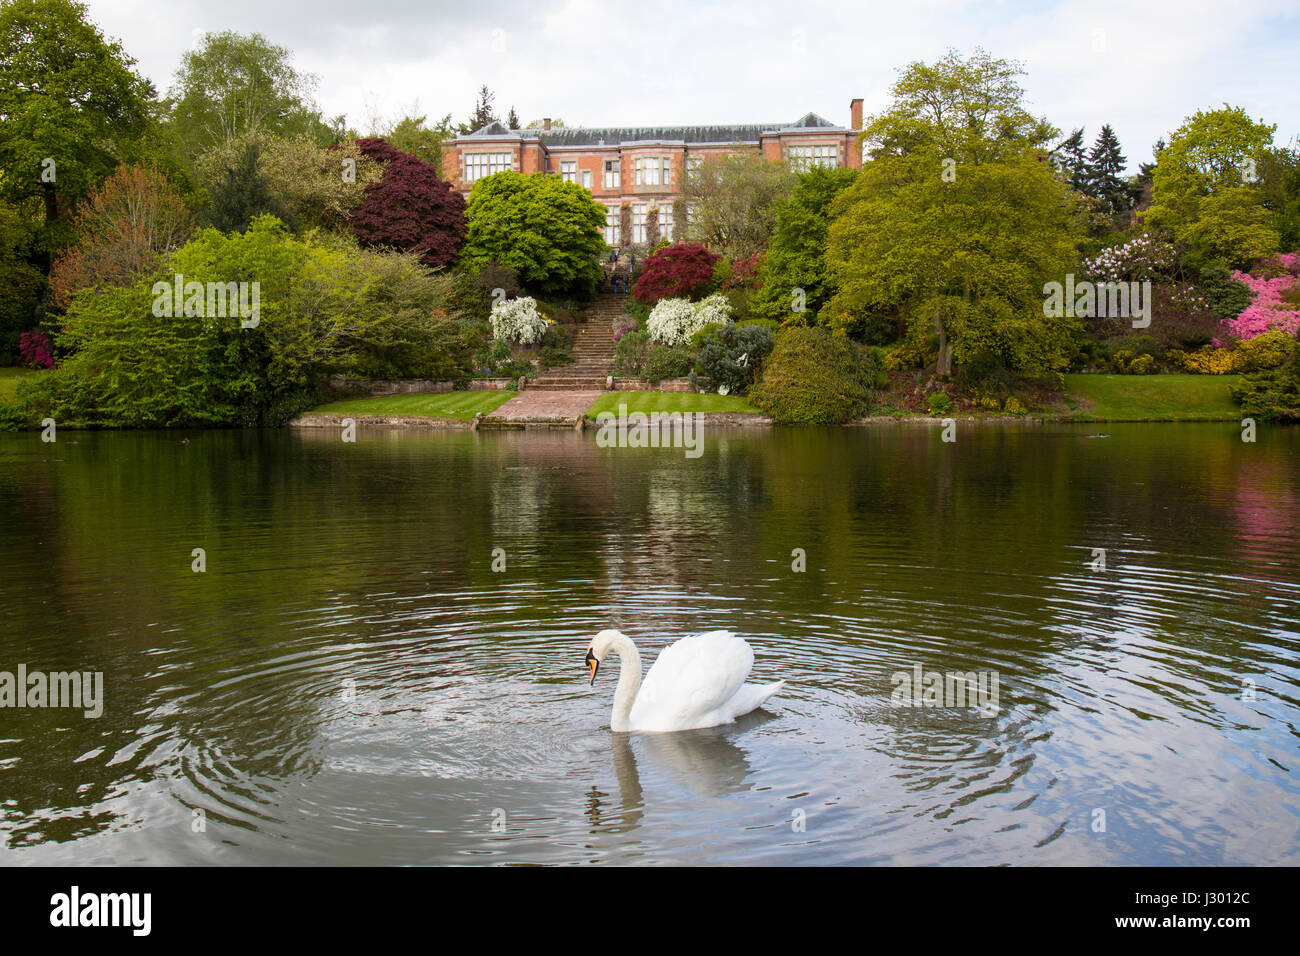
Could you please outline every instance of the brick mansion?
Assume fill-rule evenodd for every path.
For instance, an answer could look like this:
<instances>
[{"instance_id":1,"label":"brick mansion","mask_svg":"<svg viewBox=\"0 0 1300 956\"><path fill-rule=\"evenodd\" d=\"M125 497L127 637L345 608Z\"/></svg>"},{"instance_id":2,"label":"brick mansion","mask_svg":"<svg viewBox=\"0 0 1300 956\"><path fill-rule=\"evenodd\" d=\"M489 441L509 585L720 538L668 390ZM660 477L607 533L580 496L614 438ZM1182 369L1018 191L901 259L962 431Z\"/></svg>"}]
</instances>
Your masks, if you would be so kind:
<instances>
[{"instance_id":1,"label":"brick mansion","mask_svg":"<svg viewBox=\"0 0 1300 956\"><path fill-rule=\"evenodd\" d=\"M684 222L681 194L685 171L707 159L737 152L749 152L774 161L785 161L797 169L815 166L859 168L862 156L855 143L862 124L862 98L851 100L849 126L840 127L811 111L792 123L715 126L575 128L552 127L548 118L539 129L510 130L498 121L444 144L443 176L466 196L477 179L508 169L526 174L544 172L558 175L589 190L606 209L605 241L611 245L645 243L648 214L655 209L660 236L671 241ZM628 224L621 219L621 208L630 207L630 237L619 234Z\"/></svg>"}]
</instances>

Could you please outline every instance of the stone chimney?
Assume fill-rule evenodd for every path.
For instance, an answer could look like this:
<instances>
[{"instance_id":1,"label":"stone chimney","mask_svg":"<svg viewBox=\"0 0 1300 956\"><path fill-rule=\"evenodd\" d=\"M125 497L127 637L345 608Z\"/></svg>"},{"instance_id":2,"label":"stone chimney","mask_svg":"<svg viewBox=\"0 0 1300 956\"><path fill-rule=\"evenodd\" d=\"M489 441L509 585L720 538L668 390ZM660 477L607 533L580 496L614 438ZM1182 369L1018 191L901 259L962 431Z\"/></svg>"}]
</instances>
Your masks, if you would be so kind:
<instances>
[{"instance_id":1,"label":"stone chimney","mask_svg":"<svg viewBox=\"0 0 1300 956\"><path fill-rule=\"evenodd\" d=\"M543 130L548 132L551 128L552 118L546 116L543 120ZM860 112L860 106L859 107L859 114ZM861 101L858 101L859 105Z\"/></svg>"},{"instance_id":2,"label":"stone chimney","mask_svg":"<svg viewBox=\"0 0 1300 956\"><path fill-rule=\"evenodd\" d=\"M863 98L855 98L851 100L850 108L851 112L850 125L850 129L856 131L862 129L863 105Z\"/></svg>"}]
</instances>

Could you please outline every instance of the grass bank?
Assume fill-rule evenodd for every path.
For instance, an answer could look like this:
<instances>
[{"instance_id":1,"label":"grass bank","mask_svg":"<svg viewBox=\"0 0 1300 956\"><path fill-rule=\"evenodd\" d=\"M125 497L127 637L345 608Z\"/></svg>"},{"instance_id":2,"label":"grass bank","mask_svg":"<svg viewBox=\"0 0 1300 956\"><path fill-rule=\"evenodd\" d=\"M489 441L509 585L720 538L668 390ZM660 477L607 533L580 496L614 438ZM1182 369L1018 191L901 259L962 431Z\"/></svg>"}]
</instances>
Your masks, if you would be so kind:
<instances>
[{"instance_id":1,"label":"grass bank","mask_svg":"<svg viewBox=\"0 0 1300 956\"><path fill-rule=\"evenodd\" d=\"M625 405L628 412L695 412L719 414L762 414L742 397L729 395L725 396L714 394L638 391L606 393L588 408L586 416L594 419L601 411L618 414L620 405Z\"/></svg>"},{"instance_id":2,"label":"grass bank","mask_svg":"<svg viewBox=\"0 0 1300 956\"><path fill-rule=\"evenodd\" d=\"M444 417L470 421L479 411L486 415L519 393L511 391L492 390L488 391L461 391L427 394L408 394L385 396L375 396L334 402L311 409L310 414L414 416Z\"/></svg>"},{"instance_id":3,"label":"grass bank","mask_svg":"<svg viewBox=\"0 0 1300 956\"><path fill-rule=\"evenodd\" d=\"M1061 417L1067 420L1086 421L1237 421L1242 414L1230 395L1228 388L1239 380L1239 376L1172 374L1150 375L1074 374L1065 376L1066 389Z\"/></svg>"},{"instance_id":4,"label":"grass bank","mask_svg":"<svg viewBox=\"0 0 1300 956\"><path fill-rule=\"evenodd\" d=\"M19 382L33 380L43 374L41 371L17 367L0 367L0 401L11 400L15 397Z\"/></svg>"}]
</instances>

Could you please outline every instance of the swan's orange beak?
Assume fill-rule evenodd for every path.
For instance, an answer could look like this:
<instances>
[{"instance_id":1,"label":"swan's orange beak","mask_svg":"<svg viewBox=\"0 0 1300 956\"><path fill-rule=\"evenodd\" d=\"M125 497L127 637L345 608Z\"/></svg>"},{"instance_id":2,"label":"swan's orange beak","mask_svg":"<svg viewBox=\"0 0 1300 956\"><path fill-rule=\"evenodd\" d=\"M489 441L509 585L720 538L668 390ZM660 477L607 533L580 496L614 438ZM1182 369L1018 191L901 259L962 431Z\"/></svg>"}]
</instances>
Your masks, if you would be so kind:
<instances>
[{"instance_id":1,"label":"swan's orange beak","mask_svg":"<svg viewBox=\"0 0 1300 956\"><path fill-rule=\"evenodd\" d=\"M594 684L594 679L599 668L600 662L595 656L589 648L585 660L590 669L590 676L589 685Z\"/></svg>"}]
</instances>

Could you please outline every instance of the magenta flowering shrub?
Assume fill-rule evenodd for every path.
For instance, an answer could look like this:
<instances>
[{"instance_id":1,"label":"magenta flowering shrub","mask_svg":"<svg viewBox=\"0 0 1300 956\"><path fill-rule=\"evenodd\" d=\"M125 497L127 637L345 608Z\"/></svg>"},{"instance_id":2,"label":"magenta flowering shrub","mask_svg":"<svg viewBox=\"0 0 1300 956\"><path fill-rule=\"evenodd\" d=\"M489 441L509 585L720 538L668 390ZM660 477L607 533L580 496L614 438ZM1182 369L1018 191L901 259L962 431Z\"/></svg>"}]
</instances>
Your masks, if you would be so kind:
<instances>
[{"instance_id":1,"label":"magenta flowering shrub","mask_svg":"<svg viewBox=\"0 0 1300 956\"><path fill-rule=\"evenodd\" d=\"M634 331L638 328L638 323L637 319L629 315L623 314L616 317L613 322L613 330L614 340L616 343L627 333Z\"/></svg>"},{"instance_id":2,"label":"magenta flowering shrub","mask_svg":"<svg viewBox=\"0 0 1300 956\"><path fill-rule=\"evenodd\" d=\"M1300 251L1270 258L1264 269L1257 269L1262 275L1233 271L1233 278L1245 284L1256 295L1251 304L1235 318L1228 321L1225 326L1236 339L1248 340L1271 330L1279 330L1295 337L1300 326L1300 310L1294 305L1296 290L1300 290ZM1290 303L1283 298L1285 293L1292 293Z\"/></svg>"},{"instance_id":3,"label":"magenta flowering shrub","mask_svg":"<svg viewBox=\"0 0 1300 956\"><path fill-rule=\"evenodd\" d=\"M52 369L54 365L53 342L47 334L39 330L33 330L20 335L19 348L24 365L30 368L43 369Z\"/></svg>"}]
</instances>

